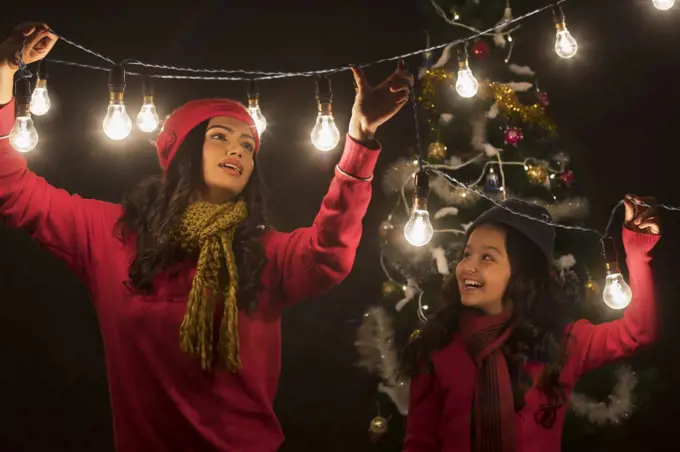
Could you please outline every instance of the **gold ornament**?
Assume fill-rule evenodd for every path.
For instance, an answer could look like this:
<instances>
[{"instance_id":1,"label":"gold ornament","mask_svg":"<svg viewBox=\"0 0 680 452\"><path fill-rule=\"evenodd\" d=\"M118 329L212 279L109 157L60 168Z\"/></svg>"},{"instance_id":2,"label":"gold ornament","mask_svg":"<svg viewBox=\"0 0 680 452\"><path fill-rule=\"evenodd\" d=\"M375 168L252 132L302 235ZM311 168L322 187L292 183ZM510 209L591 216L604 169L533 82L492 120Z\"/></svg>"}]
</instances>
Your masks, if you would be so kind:
<instances>
[{"instance_id":1,"label":"gold ornament","mask_svg":"<svg viewBox=\"0 0 680 452\"><path fill-rule=\"evenodd\" d=\"M369 430L372 434L377 435L383 435L387 433L388 427L388 420L381 416L377 416L372 419L370 423Z\"/></svg>"},{"instance_id":2,"label":"gold ornament","mask_svg":"<svg viewBox=\"0 0 680 452\"><path fill-rule=\"evenodd\" d=\"M379 228L379 233L380 237L385 238L387 238L390 234L394 228L393 224L388 220L384 220L381 224Z\"/></svg>"},{"instance_id":3,"label":"gold ornament","mask_svg":"<svg viewBox=\"0 0 680 452\"><path fill-rule=\"evenodd\" d=\"M389 297L393 295L398 294L401 290L402 292L402 286L393 281L384 281L382 285L382 295L385 297Z\"/></svg>"},{"instance_id":4,"label":"gold ornament","mask_svg":"<svg viewBox=\"0 0 680 452\"><path fill-rule=\"evenodd\" d=\"M418 101L420 106L426 114L428 124L432 133L436 133L438 124L438 120L436 112L435 98L437 89L441 83L451 83L454 79L454 75L443 68L437 68L433 69L427 69L420 81L421 91Z\"/></svg>"},{"instance_id":5,"label":"gold ornament","mask_svg":"<svg viewBox=\"0 0 680 452\"><path fill-rule=\"evenodd\" d=\"M547 166L544 164L540 164L536 165L527 165L527 175L530 183L537 185L541 185L545 183L548 176Z\"/></svg>"},{"instance_id":6,"label":"gold ornament","mask_svg":"<svg viewBox=\"0 0 680 452\"><path fill-rule=\"evenodd\" d=\"M594 281L589 279L585 284L584 286L586 290L592 293L596 294L600 292L600 287L598 283Z\"/></svg>"},{"instance_id":7,"label":"gold ornament","mask_svg":"<svg viewBox=\"0 0 680 452\"><path fill-rule=\"evenodd\" d=\"M525 105L520 102L516 93L507 85L495 82L484 81L480 86L480 92L482 97L486 99L494 99L501 112L507 115L516 115L520 117L523 122L535 124L552 133L556 132L556 126L545 114L544 107L539 103L535 103L531 105Z\"/></svg>"},{"instance_id":8,"label":"gold ornament","mask_svg":"<svg viewBox=\"0 0 680 452\"><path fill-rule=\"evenodd\" d=\"M409 338L409 342L413 342L414 341L420 337L421 333L420 329L416 329L410 334Z\"/></svg>"},{"instance_id":9,"label":"gold ornament","mask_svg":"<svg viewBox=\"0 0 680 452\"><path fill-rule=\"evenodd\" d=\"M446 156L447 147L443 143L436 141L431 143L428 147L428 159L435 160L443 160Z\"/></svg>"}]
</instances>

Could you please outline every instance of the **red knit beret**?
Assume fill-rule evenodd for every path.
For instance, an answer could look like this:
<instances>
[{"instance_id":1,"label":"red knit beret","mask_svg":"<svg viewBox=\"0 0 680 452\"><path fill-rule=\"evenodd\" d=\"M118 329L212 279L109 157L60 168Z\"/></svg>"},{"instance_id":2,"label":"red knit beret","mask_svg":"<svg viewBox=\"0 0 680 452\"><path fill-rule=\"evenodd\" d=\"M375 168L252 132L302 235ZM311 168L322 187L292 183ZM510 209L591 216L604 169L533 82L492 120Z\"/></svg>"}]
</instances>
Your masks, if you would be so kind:
<instances>
[{"instance_id":1,"label":"red knit beret","mask_svg":"<svg viewBox=\"0 0 680 452\"><path fill-rule=\"evenodd\" d=\"M214 117L223 116L234 118L250 126L251 131L255 139L255 152L259 151L259 138L255 123L245 107L237 101L219 98L209 98L189 101L173 112L164 123L156 141L156 147L161 168L166 172L180 145L191 130L201 123Z\"/></svg>"}]
</instances>

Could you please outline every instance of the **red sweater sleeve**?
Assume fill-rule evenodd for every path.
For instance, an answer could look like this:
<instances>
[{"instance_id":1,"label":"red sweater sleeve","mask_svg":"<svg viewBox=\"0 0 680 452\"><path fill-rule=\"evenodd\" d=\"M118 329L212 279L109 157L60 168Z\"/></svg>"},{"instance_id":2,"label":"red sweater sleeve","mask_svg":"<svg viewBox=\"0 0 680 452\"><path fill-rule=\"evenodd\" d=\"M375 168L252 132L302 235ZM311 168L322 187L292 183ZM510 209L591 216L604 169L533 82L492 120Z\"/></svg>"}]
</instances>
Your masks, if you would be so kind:
<instances>
[{"instance_id":1,"label":"red sweater sleeve","mask_svg":"<svg viewBox=\"0 0 680 452\"><path fill-rule=\"evenodd\" d=\"M343 155L318 213L311 227L299 228L289 233L274 231L268 232L264 239L264 243L267 257L278 273L278 290L273 291L281 293L284 304L290 304L320 294L331 287L342 282L351 271L362 232L362 222L371 198L371 179L376 164L380 149L371 150L347 136Z\"/></svg>"},{"instance_id":2,"label":"red sweater sleeve","mask_svg":"<svg viewBox=\"0 0 680 452\"><path fill-rule=\"evenodd\" d=\"M8 139L4 138L0 140L0 217L12 226L26 231L47 250L63 260L81 277L85 277L90 263L90 242L91 232L96 224L101 222L102 215L106 203L84 199L52 186L43 178L30 171L24 158L12 148ZM0 136L8 135L14 124L15 102L0 107Z\"/></svg>"},{"instance_id":3,"label":"red sweater sleeve","mask_svg":"<svg viewBox=\"0 0 680 452\"><path fill-rule=\"evenodd\" d=\"M409 410L407 420L407 425L403 452L439 452L441 448L438 433L440 415L442 408L442 400L440 387L435 374L423 374L416 375L411 381L409 399Z\"/></svg>"},{"instance_id":4,"label":"red sweater sleeve","mask_svg":"<svg viewBox=\"0 0 680 452\"><path fill-rule=\"evenodd\" d=\"M568 339L569 363L573 377L577 378L589 371L618 359L629 356L640 346L649 344L654 341L657 329L655 290L651 265L651 250L659 239L658 235L642 234L623 228L623 240L626 253L626 260L629 271L629 284L633 293L632 299L622 318L611 322L595 325L585 320L580 320L573 324Z\"/></svg>"}]
</instances>

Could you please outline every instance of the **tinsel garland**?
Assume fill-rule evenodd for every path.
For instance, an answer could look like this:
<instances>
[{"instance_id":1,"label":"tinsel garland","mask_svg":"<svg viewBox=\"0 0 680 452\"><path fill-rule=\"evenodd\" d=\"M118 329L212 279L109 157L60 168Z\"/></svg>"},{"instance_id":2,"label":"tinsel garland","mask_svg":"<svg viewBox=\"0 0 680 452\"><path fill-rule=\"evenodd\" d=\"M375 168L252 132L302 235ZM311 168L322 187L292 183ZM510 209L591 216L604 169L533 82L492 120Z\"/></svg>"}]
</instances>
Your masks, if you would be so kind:
<instances>
[{"instance_id":1,"label":"tinsel garland","mask_svg":"<svg viewBox=\"0 0 680 452\"><path fill-rule=\"evenodd\" d=\"M444 82L451 82L455 80L454 75L449 71L443 68L428 68L424 73L421 79L421 91L418 99L419 104L426 114L428 126L433 134L436 134L438 121L435 119L436 115L436 106L435 102L436 92L439 85Z\"/></svg>"},{"instance_id":2,"label":"tinsel garland","mask_svg":"<svg viewBox=\"0 0 680 452\"><path fill-rule=\"evenodd\" d=\"M515 91L509 85L485 80L480 83L480 97L486 100L493 99L500 112L508 116L517 115L525 124L535 124L551 133L555 133L557 126L546 116L544 107L538 102L529 105L525 105L521 103ZM436 134L438 123L436 116L436 93L440 83L448 83L452 85L455 80L454 74L443 68L429 68L424 73L421 79L421 92L419 98L419 102L426 115L429 129Z\"/></svg>"},{"instance_id":3,"label":"tinsel garland","mask_svg":"<svg viewBox=\"0 0 680 452\"><path fill-rule=\"evenodd\" d=\"M380 392L384 393L391 399L402 415L406 416L408 412L409 396L409 385L410 381L400 374L397 353L394 346L394 332L390 316L385 312L384 308L378 306L367 309L362 324L358 330L355 344L360 355L360 359L357 365L364 368L372 374L380 376L381 382L378 388Z\"/></svg>"},{"instance_id":4,"label":"tinsel garland","mask_svg":"<svg viewBox=\"0 0 680 452\"><path fill-rule=\"evenodd\" d=\"M494 99L500 111L508 116L517 115L525 123L538 125L550 133L556 132L556 125L546 116L544 107L540 103L536 103L529 105L525 105L521 103L516 93L512 88L505 84L495 82L483 81L480 85L480 94L483 99Z\"/></svg>"},{"instance_id":5,"label":"tinsel garland","mask_svg":"<svg viewBox=\"0 0 680 452\"><path fill-rule=\"evenodd\" d=\"M618 424L630 416L634 408L634 391L637 385L638 381L636 374L626 365L616 371L617 381L614 389L608 398L610 402L606 403L595 400L581 393L572 393L570 400L571 409L577 414L584 417L591 423L601 426L609 423L614 424Z\"/></svg>"}]
</instances>

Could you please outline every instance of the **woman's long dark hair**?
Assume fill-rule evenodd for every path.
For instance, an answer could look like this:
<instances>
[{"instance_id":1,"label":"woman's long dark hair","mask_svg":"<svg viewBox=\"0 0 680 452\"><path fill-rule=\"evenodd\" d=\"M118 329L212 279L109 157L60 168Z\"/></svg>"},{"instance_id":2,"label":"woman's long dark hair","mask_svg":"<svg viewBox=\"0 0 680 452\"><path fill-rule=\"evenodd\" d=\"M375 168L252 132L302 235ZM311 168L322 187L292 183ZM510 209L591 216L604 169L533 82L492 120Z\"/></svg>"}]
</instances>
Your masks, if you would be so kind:
<instances>
[{"instance_id":1,"label":"woman's long dark hair","mask_svg":"<svg viewBox=\"0 0 680 452\"><path fill-rule=\"evenodd\" d=\"M155 277L183 258L181 250L173 237L173 231L178 225L185 210L193 200L194 195L204 185L202 152L208 120L193 128L181 144L164 177L159 176L146 179L122 201L124 212L118 223L121 239L137 238L137 253L129 268L128 286L136 293L153 293ZM257 307L257 296L261 288L261 276L266 260L261 238L265 221L263 200L257 166L256 164L243 193L248 209L248 217L237 229L233 245L239 272L239 287L238 300L239 308L251 312Z\"/></svg>"},{"instance_id":2,"label":"woman's long dark hair","mask_svg":"<svg viewBox=\"0 0 680 452\"><path fill-rule=\"evenodd\" d=\"M555 418L555 411L566 403L563 385L558 381L565 362L565 350L561 343L571 314L561 288L550 270L550 266L541 250L523 234L502 224L493 224L506 232L506 247L511 269L511 276L504 295L504 303L512 299L512 320L516 327L504 345L503 352L507 361L515 396L515 407L518 411L524 404L524 394L531 386L530 378L523 370L524 365L530 361L545 363L545 367L537 386L548 396L549 404L535 417L537 422L547 428L551 428ZM432 353L448 345L459 330L459 318L462 311L467 308L463 306L456 278L454 274L445 281L442 293L445 304L425 325L404 350L402 372L412 377L423 372L431 372L433 368L431 357Z\"/></svg>"}]
</instances>

